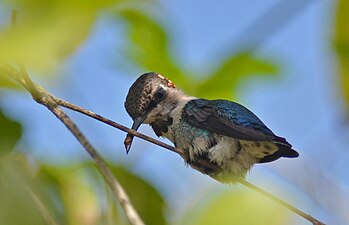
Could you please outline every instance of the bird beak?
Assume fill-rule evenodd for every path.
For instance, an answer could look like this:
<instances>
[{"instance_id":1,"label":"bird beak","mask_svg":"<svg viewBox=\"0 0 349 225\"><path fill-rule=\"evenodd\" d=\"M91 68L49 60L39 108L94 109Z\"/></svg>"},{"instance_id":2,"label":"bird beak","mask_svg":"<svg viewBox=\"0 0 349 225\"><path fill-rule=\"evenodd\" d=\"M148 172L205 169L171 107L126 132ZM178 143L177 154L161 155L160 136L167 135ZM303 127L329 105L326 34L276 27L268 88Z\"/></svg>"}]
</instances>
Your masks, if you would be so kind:
<instances>
[{"instance_id":1,"label":"bird beak","mask_svg":"<svg viewBox=\"0 0 349 225\"><path fill-rule=\"evenodd\" d=\"M124 144L126 149L126 153L128 154L130 150L132 144L133 138L134 136L128 133L126 136L125 141L124 139ZM135 119L134 120L133 124L131 129L135 130L136 132L137 130L146 118L146 115L144 115Z\"/></svg>"}]
</instances>

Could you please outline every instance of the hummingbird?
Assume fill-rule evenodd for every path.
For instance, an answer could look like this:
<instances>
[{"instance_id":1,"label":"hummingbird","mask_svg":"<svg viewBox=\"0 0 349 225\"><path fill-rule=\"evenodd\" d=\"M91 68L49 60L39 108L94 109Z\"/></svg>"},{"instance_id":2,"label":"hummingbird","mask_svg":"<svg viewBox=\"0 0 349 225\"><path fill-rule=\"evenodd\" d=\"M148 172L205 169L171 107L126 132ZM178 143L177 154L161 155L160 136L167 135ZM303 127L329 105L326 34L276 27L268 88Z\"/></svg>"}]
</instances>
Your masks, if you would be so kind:
<instances>
[{"instance_id":1,"label":"hummingbird","mask_svg":"<svg viewBox=\"0 0 349 225\"><path fill-rule=\"evenodd\" d=\"M189 166L223 183L234 183L239 179L244 178L255 163L266 163L274 161L282 157L294 158L299 156L298 152L293 149L291 144L287 142L285 138L276 135L251 111L238 103L226 100L210 100L186 95L183 91L176 87L172 81L158 73L150 72L141 75L132 85L129 90L124 104L127 112L133 121L132 129L137 130L141 124L149 124L157 136L167 138L178 148L184 151L182 157ZM133 136L128 134L125 140L126 153L128 153L132 144Z\"/></svg>"}]
</instances>

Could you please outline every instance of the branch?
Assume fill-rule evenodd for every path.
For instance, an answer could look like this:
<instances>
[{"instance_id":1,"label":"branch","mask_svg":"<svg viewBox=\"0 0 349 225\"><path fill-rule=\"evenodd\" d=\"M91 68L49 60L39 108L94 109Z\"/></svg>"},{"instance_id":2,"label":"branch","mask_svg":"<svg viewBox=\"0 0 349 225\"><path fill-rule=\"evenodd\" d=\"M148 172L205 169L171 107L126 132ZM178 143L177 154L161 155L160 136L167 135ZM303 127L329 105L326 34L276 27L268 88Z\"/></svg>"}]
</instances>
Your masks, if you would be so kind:
<instances>
[{"instance_id":1,"label":"branch","mask_svg":"<svg viewBox=\"0 0 349 225\"><path fill-rule=\"evenodd\" d=\"M185 155L184 151L178 148L169 145L136 131L128 128L122 125L93 112L78 106L56 97L51 94L45 90L45 94L53 101L53 103L58 105L72 110L81 113L99 121L113 127L137 137L154 144L164 148L180 155L181 156ZM279 198L248 182L248 181L242 179L238 181L243 185L261 194L271 200L278 203L291 211L309 221L315 225L325 225L313 217L307 214L286 202ZM63 123L62 116L59 117L57 114L64 113L64 117L68 117L60 108L55 107L61 111L53 112ZM36 85L35 83L36 89L44 89ZM21 84L26 81L16 80ZM7 70L11 71L16 70L13 68ZM17 78L18 80L18 76L13 76L13 78ZM78 134L74 134L75 137ZM44 104L43 103L39 102L40 104ZM45 106L48 104L44 103Z\"/></svg>"},{"instance_id":2,"label":"branch","mask_svg":"<svg viewBox=\"0 0 349 225\"><path fill-rule=\"evenodd\" d=\"M63 100L56 97L52 96L56 103L61 106L72 110L81 113L106 124L135 136L152 143L171 151L176 153L182 156L185 154L183 150L174 147L152 138L148 136L126 127L113 121L103 117L93 112ZM242 179L238 181L243 185L261 194L271 200L283 206L298 215L309 221L315 225L326 225L310 215L303 212L290 204L279 198L247 181Z\"/></svg>"},{"instance_id":3,"label":"branch","mask_svg":"<svg viewBox=\"0 0 349 225\"><path fill-rule=\"evenodd\" d=\"M270 193L247 181L243 179L240 179L239 182L243 185L257 192L271 200L279 204L293 212L307 220L311 222L312 224L317 225L326 225L310 215L303 212L290 204L279 198Z\"/></svg>"},{"instance_id":4,"label":"branch","mask_svg":"<svg viewBox=\"0 0 349 225\"><path fill-rule=\"evenodd\" d=\"M7 74L25 88L32 96L35 101L49 109L69 130L86 150L95 162L98 169L110 187L115 197L117 198L129 221L133 225L144 225L144 223L131 203L127 194L121 185L113 175L107 166L104 160L86 138L76 125L69 117L59 106L52 97L52 96L47 90L33 82L30 78L24 66L20 63L18 63L20 69L18 70L10 65L2 63L0 63L0 71ZM12 29L16 24L17 12L13 9L11 19Z\"/></svg>"},{"instance_id":5,"label":"branch","mask_svg":"<svg viewBox=\"0 0 349 225\"><path fill-rule=\"evenodd\" d=\"M185 154L183 150L171 146L145 135L101 116L93 112L65 101L54 96L45 89L32 81L29 76L23 65L19 64L20 69L19 71L13 67L7 64L0 64L0 71L3 71L29 91L35 101L45 106L65 125L86 150L94 160L98 169L111 188L113 193L118 200L131 224L136 225L143 225L144 223L140 218L137 212L134 208L123 188L113 175L107 166L104 160L89 142L76 125L69 117L59 106L64 107L79 112L113 127L152 143L176 153L182 156ZM252 184L242 178L239 182L243 185L278 203L293 212L314 224L315 225L326 225L316 219L277 197ZM14 26L16 22L16 12L13 10L12 17L12 25Z\"/></svg>"},{"instance_id":6,"label":"branch","mask_svg":"<svg viewBox=\"0 0 349 225\"><path fill-rule=\"evenodd\" d=\"M50 108L52 107L47 107L70 131L87 151L90 155L95 161L98 167L97 167L111 188L115 196L118 200L124 211L131 224L138 225L142 225L145 223L141 219L131 203L125 191L121 185L116 179L111 172L103 159L93 147L79 129L62 109L58 107Z\"/></svg>"},{"instance_id":7,"label":"branch","mask_svg":"<svg viewBox=\"0 0 349 225\"><path fill-rule=\"evenodd\" d=\"M59 106L55 101L51 94L46 90L42 87L36 84L32 81L22 65L20 71L8 65L5 68L4 65L0 65L2 70L6 72L12 78L20 84L29 91L35 101L49 109L68 129L75 137L85 149L94 160L98 169L102 175L109 185L115 197L116 197L124 211L130 223L134 225L143 225L144 223L139 216L137 212L130 201L128 196L125 191L121 185L113 175L107 166L104 160L86 138L76 125L69 117Z\"/></svg>"},{"instance_id":8,"label":"branch","mask_svg":"<svg viewBox=\"0 0 349 225\"><path fill-rule=\"evenodd\" d=\"M33 191L27 185L23 183L24 188L25 188L33 200L41 214L44 218L47 224L50 225L58 225L54 218L49 212L47 208L37 194Z\"/></svg>"},{"instance_id":9,"label":"branch","mask_svg":"<svg viewBox=\"0 0 349 225\"><path fill-rule=\"evenodd\" d=\"M185 154L183 150L173 147L155 139L131 129L128 128L122 125L93 112L58 98L52 95L45 90L45 94L54 102L52 103L72 110L81 113L106 124L113 127L137 137L159 146L178 154L182 156ZM243 185L261 194L271 200L278 203L291 211L309 221L315 225L324 225L324 224L310 215L305 213L293 206L279 198L248 182L248 181L242 179L238 181ZM67 115L58 107L50 108L48 107L68 128L86 149L92 147L87 141L85 137L81 141L78 137L82 135L80 131L74 134L73 130L78 129L74 123L72 128L71 123L67 123L65 120L69 119L71 121ZM97 153L99 159L95 159L95 154L91 155L90 150L88 150L91 156L93 157L98 165L101 164L96 161L102 160L103 164L98 167L105 169L109 172L104 171L104 173L110 173L106 166L104 162ZM43 103L39 102L47 107L48 103ZM111 181L105 177L109 185ZM21 84L24 81L17 81ZM39 86L35 84L37 90ZM120 203L123 201L119 199ZM85 146L87 142L88 146ZM39 100L33 98L37 101Z\"/></svg>"},{"instance_id":10,"label":"branch","mask_svg":"<svg viewBox=\"0 0 349 225\"><path fill-rule=\"evenodd\" d=\"M81 107L68 102L51 95L51 96L57 104L61 106L72 110L81 113L99 121L130 134L157 145L173 152L178 154L182 156L183 155L185 154L183 150L178 148L176 148L153 138L138 132L132 129L126 127L113 121L106 118L100 115L88 110Z\"/></svg>"}]
</instances>

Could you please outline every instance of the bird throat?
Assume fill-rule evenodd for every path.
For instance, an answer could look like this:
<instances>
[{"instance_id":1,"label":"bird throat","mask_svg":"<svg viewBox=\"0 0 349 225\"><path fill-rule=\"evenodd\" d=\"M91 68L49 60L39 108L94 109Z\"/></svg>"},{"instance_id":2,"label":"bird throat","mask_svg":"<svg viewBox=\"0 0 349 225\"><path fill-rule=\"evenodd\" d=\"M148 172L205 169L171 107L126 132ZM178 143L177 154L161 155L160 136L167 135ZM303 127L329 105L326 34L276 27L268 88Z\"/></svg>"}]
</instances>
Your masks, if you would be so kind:
<instances>
[{"instance_id":1,"label":"bird throat","mask_svg":"<svg viewBox=\"0 0 349 225\"><path fill-rule=\"evenodd\" d=\"M168 131L168 127L172 125L173 123L173 118L171 117L169 117L165 120L159 120L154 122L150 124L155 133L158 137L163 136L163 133L167 133Z\"/></svg>"}]
</instances>

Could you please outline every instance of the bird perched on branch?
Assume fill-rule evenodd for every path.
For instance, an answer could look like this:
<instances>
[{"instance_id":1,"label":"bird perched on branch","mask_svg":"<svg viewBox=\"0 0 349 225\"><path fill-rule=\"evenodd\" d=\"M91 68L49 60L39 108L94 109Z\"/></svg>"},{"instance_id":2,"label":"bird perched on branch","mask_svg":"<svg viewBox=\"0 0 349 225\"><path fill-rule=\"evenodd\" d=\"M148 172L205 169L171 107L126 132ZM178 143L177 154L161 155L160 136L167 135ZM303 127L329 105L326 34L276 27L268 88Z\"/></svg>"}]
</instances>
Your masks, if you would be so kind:
<instances>
[{"instance_id":1,"label":"bird perched on branch","mask_svg":"<svg viewBox=\"0 0 349 225\"><path fill-rule=\"evenodd\" d=\"M285 139L276 135L252 112L240 104L226 100L208 100L186 95L168 79L157 73L152 72L141 75L130 88L125 103L125 108L133 120L132 129L137 130L141 124L150 124L156 135L166 137L178 148L182 149L185 153L182 157L193 168L221 182L228 183L233 182L244 177L255 163L267 163L283 157L292 158L300 156ZM125 140L126 151L129 152L133 136L128 134Z\"/></svg>"}]
</instances>

